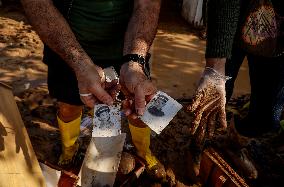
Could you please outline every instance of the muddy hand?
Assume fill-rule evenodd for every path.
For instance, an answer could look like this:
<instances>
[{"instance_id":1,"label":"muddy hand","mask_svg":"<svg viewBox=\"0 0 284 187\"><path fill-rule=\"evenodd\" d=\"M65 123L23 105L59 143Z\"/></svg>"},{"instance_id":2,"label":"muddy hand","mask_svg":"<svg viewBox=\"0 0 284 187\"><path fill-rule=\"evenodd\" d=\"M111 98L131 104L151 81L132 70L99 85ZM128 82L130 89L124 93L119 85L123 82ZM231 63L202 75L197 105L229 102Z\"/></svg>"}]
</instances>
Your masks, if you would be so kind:
<instances>
[{"instance_id":1,"label":"muddy hand","mask_svg":"<svg viewBox=\"0 0 284 187\"><path fill-rule=\"evenodd\" d=\"M212 68L206 67L203 73L203 75L200 81L199 86L193 99L193 103L186 109L194 114L194 118L190 128L190 133L196 137L197 144L201 143L206 136L212 137L213 136L218 124L221 130L225 130L227 126L225 108L226 101L225 90L225 84L227 77L219 73Z\"/></svg>"},{"instance_id":2,"label":"muddy hand","mask_svg":"<svg viewBox=\"0 0 284 187\"><path fill-rule=\"evenodd\" d=\"M114 104L113 103L113 99L111 95L105 89L106 86L105 79L103 71L100 67L97 66L92 64L93 65L88 65L88 67L84 68L84 71L82 71L76 72L76 76L78 81L78 85L80 94L80 97L83 103L87 105L89 107L93 108L96 103L101 102L110 105ZM114 86L109 85L108 88L112 86L112 91L113 93ZM106 83L109 84L114 84L112 83Z\"/></svg>"},{"instance_id":3,"label":"muddy hand","mask_svg":"<svg viewBox=\"0 0 284 187\"><path fill-rule=\"evenodd\" d=\"M146 103L149 102L152 97L153 97L157 90L156 88L151 81L147 77L144 73L143 69L141 65L135 62L130 62L125 64L121 67L120 74L120 79L121 89L127 99L127 103L125 104L124 105L124 110L126 115L129 116L131 113L133 116L138 115L143 115L145 110Z\"/></svg>"}]
</instances>

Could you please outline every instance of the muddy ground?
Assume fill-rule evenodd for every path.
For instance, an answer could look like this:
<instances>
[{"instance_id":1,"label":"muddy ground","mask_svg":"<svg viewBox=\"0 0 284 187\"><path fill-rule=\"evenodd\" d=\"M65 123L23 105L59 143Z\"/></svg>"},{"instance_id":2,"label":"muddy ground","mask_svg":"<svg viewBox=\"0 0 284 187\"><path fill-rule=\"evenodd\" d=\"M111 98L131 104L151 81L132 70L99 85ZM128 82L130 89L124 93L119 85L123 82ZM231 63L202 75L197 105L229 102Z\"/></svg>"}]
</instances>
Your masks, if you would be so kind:
<instances>
[{"instance_id":1,"label":"muddy ground","mask_svg":"<svg viewBox=\"0 0 284 187\"><path fill-rule=\"evenodd\" d=\"M0 81L11 85L24 122L27 129L37 156L42 161L47 161L55 165L60 153L60 142L59 133L55 118L56 110L56 105L54 100L48 96L46 81L47 68L42 62L42 51L43 45L39 38L29 25L19 5L15 4L0 8ZM197 79L199 75L199 71L203 68L203 64L198 63L204 55L204 41L198 39L199 35L199 31L194 31L181 20L178 21L179 29L177 31L173 25L162 22L159 27L159 31L154 46L154 54L161 54L154 56L154 60L162 63L155 63L153 69L154 78L163 77L165 81L158 82L159 88L169 93L176 98L184 98L180 100L186 106L194 88L195 79L185 80L184 76L191 75ZM284 150L283 143L284 139L280 137L271 137L260 140L256 139L244 141L249 142L237 148L225 142L228 142L227 136L220 136L217 144L213 142L207 143L221 150L220 151L226 159L238 172L242 176L251 184L258 186L278 186L283 183L284 163ZM187 133L187 128L184 128L191 122L191 117L182 110L160 136L152 136L152 143L151 148L154 153L166 167L167 171L167 180L160 184L150 180L146 175L142 175L136 186L189 186L198 185L191 176L192 172L187 166L186 154L190 145L191 140ZM249 157L253 158L255 166L260 172L258 180L252 180L248 179L247 174L233 162L227 152L222 150L231 150L237 155L245 147L249 153ZM243 96L230 102L228 111L246 113L240 109L245 105L249 98L248 96ZM176 18L168 17L170 8L163 8L161 20L167 19L171 22L176 22ZM173 74L164 74L170 69L178 69L174 75L177 79L172 80ZM171 44L175 41L180 42L172 45L172 51L163 46ZM190 88L184 88L181 84L191 85ZM86 148L88 140L88 136L84 140ZM187 60L192 58L195 60L185 63ZM169 63L172 59L175 65ZM186 48L193 49L188 52ZM178 13L170 13L172 16ZM128 137L128 143L131 143ZM170 59L170 56L175 58Z\"/></svg>"},{"instance_id":2,"label":"muddy ground","mask_svg":"<svg viewBox=\"0 0 284 187\"><path fill-rule=\"evenodd\" d=\"M228 134L216 136L214 140L206 142L206 146L213 146L223 157L237 172L241 176L252 186L268 186L275 187L283 184L284 160L284 136L271 135L260 139L251 139L240 137L238 135L227 133ZM150 180L145 174L141 176L134 186L199 186L198 179L193 176L192 168L189 167L188 152L191 145L192 137L189 136L187 127L191 120L191 116L182 109L172 121L168 127L158 136L152 135L151 148L153 152L165 166L167 170L167 179L161 183ZM17 102L37 156L40 161L47 161L53 165L57 166L57 162L60 152L60 137L55 117L56 113L56 104L54 100L49 97L46 89L38 87L24 92L16 97ZM235 113L240 113L237 115L246 115L247 111L241 108L249 101L249 96L243 96L231 101L228 107L228 119ZM90 136L81 136L83 146L81 150L83 155L90 139ZM258 172L257 179L254 179L254 174L250 165L246 164L245 166L241 165L240 160L244 161L248 160ZM126 123L123 123L123 131L127 133L127 145L131 145L131 141L129 131ZM134 154L134 149L127 146L124 150ZM190 101L179 100L184 106L188 105ZM245 151L248 158L243 158L244 155L240 155L240 151ZM86 108L84 118L88 116L88 111ZM230 125L228 132L232 132Z\"/></svg>"}]
</instances>

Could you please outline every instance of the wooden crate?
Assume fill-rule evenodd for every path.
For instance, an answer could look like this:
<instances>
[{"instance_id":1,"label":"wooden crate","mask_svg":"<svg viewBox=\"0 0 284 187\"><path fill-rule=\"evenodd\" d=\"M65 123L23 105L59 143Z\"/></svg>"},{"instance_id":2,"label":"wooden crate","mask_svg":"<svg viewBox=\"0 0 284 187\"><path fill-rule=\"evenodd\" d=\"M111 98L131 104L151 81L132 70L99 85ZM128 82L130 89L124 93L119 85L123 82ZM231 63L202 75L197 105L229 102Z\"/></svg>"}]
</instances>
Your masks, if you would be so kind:
<instances>
[{"instance_id":1,"label":"wooden crate","mask_svg":"<svg viewBox=\"0 0 284 187\"><path fill-rule=\"evenodd\" d=\"M249 187L249 186L242 177L239 176L229 165L213 148L209 148L204 151L202 157L201 165L200 170L200 177L201 181L204 186L217 187Z\"/></svg>"}]
</instances>

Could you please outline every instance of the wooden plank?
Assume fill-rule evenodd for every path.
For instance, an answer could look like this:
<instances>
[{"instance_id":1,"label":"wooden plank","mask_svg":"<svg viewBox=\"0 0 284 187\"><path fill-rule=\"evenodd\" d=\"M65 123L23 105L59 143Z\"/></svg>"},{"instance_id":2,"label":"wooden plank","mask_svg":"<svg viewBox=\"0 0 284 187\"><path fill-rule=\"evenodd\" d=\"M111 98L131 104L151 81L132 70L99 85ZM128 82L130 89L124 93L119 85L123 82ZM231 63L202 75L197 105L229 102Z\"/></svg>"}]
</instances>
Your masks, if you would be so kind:
<instances>
[{"instance_id":1,"label":"wooden plank","mask_svg":"<svg viewBox=\"0 0 284 187\"><path fill-rule=\"evenodd\" d=\"M6 85L0 84L0 187L41 187L46 186L40 167L32 147L29 137L25 128L11 90Z\"/></svg>"},{"instance_id":2,"label":"wooden plank","mask_svg":"<svg viewBox=\"0 0 284 187\"><path fill-rule=\"evenodd\" d=\"M238 175L229 165L213 148L209 148L204 151L202 160L205 157L209 158L214 165L212 166L214 169L210 174L210 175L206 182L210 187L219 187L225 185L225 186L244 187L249 187L249 186L245 181L245 180ZM201 166L201 170L207 167ZM201 173L206 171L203 170L199 171L201 172Z\"/></svg>"}]
</instances>

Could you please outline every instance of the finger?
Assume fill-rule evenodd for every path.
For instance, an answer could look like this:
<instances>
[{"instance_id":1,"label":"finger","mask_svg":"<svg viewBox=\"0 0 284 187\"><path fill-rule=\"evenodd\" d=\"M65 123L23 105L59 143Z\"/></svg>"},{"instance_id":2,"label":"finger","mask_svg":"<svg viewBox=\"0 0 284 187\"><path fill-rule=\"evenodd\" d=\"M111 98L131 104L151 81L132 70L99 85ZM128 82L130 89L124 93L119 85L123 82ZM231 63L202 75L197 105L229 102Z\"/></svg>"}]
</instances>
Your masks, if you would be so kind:
<instances>
[{"instance_id":1,"label":"finger","mask_svg":"<svg viewBox=\"0 0 284 187\"><path fill-rule=\"evenodd\" d=\"M226 115L225 106L221 106L219 110L219 114L218 112L219 116L217 117L219 117L218 122L219 120L221 130L224 131L226 130L227 126Z\"/></svg>"},{"instance_id":2,"label":"finger","mask_svg":"<svg viewBox=\"0 0 284 187\"><path fill-rule=\"evenodd\" d=\"M218 98L216 99L214 99L211 101L202 106L202 108L200 108L195 112L193 122L192 120L192 125L190 130L191 132L191 134L195 134L196 131L198 127L204 111L207 110L205 115L209 115L210 112L216 107L217 107L219 106L215 104L218 102Z\"/></svg>"},{"instance_id":3,"label":"finger","mask_svg":"<svg viewBox=\"0 0 284 187\"><path fill-rule=\"evenodd\" d=\"M196 176L200 175L199 174L201 161L202 155L202 154L204 147L203 145L197 145L195 141L193 139L193 142L191 146L192 147L190 151L192 156L193 168L193 170Z\"/></svg>"},{"instance_id":4,"label":"finger","mask_svg":"<svg viewBox=\"0 0 284 187\"><path fill-rule=\"evenodd\" d=\"M204 98L204 99L196 108L193 112L193 113L198 114L201 110L201 112L205 111L213 105L218 106L220 106L220 97L214 97L210 98Z\"/></svg>"},{"instance_id":5,"label":"finger","mask_svg":"<svg viewBox=\"0 0 284 187\"><path fill-rule=\"evenodd\" d=\"M204 118L202 119L196 134L196 143L197 145L201 145L203 141L204 142L205 140L205 136L207 125L206 121L208 120Z\"/></svg>"},{"instance_id":6,"label":"finger","mask_svg":"<svg viewBox=\"0 0 284 187\"><path fill-rule=\"evenodd\" d=\"M201 101L202 100L204 95L204 91L198 91L194 96L192 103L192 104L187 107L187 110L192 112L196 110L196 108L200 105Z\"/></svg>"},{"instance_id":7,"label":"finger","mask_svg":"<svg viewBox=\"0 0 284 187\"><path fill-rule=\"evenodd\" d=\"M89 96L81 97L83 96L80 97L82 102L87 106L91 108L93 108L96 103L96 101L97 101L93 95Z\"/></svg>"},{"instance_id":8,"label":"finger","mask_svg":"<svg viewBox=\"0 0 284 187\"><path fill-rule=\"evenodd\" d=\"M124 85L125 84L119 84L121 85L121 89L120 89L126 99L133 99L133 96L132 95Z\"/></svg>"},{"instance_id":9,"label":"finger","mask_svg":"<svg viewBox=\"0 0 284 187\"><path fill-rule=\"evenodd\" d=\"M155 94L150 94L152 95L147 95L146 98L146 103L148 103L154 98Z\"/></svg>"},{"instance_id":10,"label":"finger","mask_svg":"<svg viewBox=\"0 0 284 187\"><path fill-rule=\"evenodd\" d=\"M212 114L216 114L216 110L218 107L219 106L214 105L206 112L205 112L202 118L198 129L196 134L197 138L196 139L196 143L199 145L201 145L205 142L206 134L208 127L208 122L209 118Z\"/></svg>"},{"instance_id":11,"label":"finger","mask_svg":"<svg viewBox=\"0 0 284 187\"><path fill-rule=\"evenodd\" d=\"M115 99L117 96L120 90L121 86L118 84L113 87L108 91L112 98Z\"/></svg>"},{"instance_id":12,"label":"finger","mask_svg":"<svg viewBox=\"0 0 284 187\"><path fill-rule=\"evenodd\" d=\"M100 78L101 78L101 82L104 83L106 79L105 74L102 68L98 66L95 65L95 67L98 73Z\"/></svg>"},{"instance_id":13,"label":"finger","mask_svg":"<svg viewBox=\"0 0 284 187\"><path fill-rule=\"evenodd\" d=\"M216 126L216 117L217 111L213 112L212 112L208 118L208 123L207 127L208 131L208 138L211 139L214 135L215 130Z\"/></svg>"},{"instance_id":14,"label":"finger","mask_svg":"<svg viewBox=\"0 0 284 187\"><path fill-rule=\"evenodd\" d=\"M145 110L146 101L146 97L149 96L150 98L154 96L154 95L157 91L156 87L154 85L150 80L146 80L141 84L136 86L134 94L135 92L134 98L135 96L135 105L136 113L141 116L142 115L144 114Z\"/></svg>"},{"instance_id":15,"label":"finger","mask_svg":"<svg viewBox=\"0 0 284 187\"><path fill-rule=\"evenodd\" d=\"M200 104L200 103L204 103L207 100L212 100L212 99L217 97L220 98L220 94L219 94L218 90L214 89L210 88L212 89L208 88L210 89L201 89L197 91L195 95L192 103L188 109L189 111L193 111L197 109Z\"/></svg>"},{"instance_id":16,"label":"finger","mask_svg":"<svg viewBox=\"0 0 284 187\"><path fill-rule=\"evenodd\" d=\"M145 98L144 87L140 85L137 85L135 89L135 105L136 113L141 116L144 114L145 110Z\"/></svg>"},{"instance_id":17,"label":"finger","mask_svg":"<svg viewBox=\"0 0 284 187\"><path fill-rule=\"evenodd\" d=\"M151 96L155 95L156 91L157 93L157 89L156 87L151 80L145 80L143 83L144 93L146 96L150 96L153 95Z\"/></svg>"},{"instance_id":18,"label":"finger","mask_svg":"<svg viewBox=\"0 0 284 187\"><path fill-rule=\"evenodd\" d=\"M130 107L129 101L126 99L122 101L122 109L126 109Z\"/></svg>"},{"instance_id":19,"label":"finger","mask_svg":"<svg viewBox=\"0 0 284 187\"><path fill-rule=\"evenodd\" d=\"M122 109L125 115L128 116L132 113L130 108L130 104L128 100L123 100L122 103Z\"/></svg>"},{"instance_id":20,"label":"finger","mask_svg":"<svg viewBox=\"0 0 284 187\"><path fill-rule=\"evenodd\" d=\"M111 96L98 84L96 85L91 87L90 92L100 101L108 105L112 105L113 104L113 100Z\"/></svg>"},{"instance_id":21,"label":"finger","mask_svg":"<svg viewBox=\"0 0 284 187\"><path fill-rule=\"evenodd\" d=\"M129 116L128 114L128 118L135 120L139 118L138 117L137 114L133 113L132 112Z\"/></svg>"}]
</instances>

